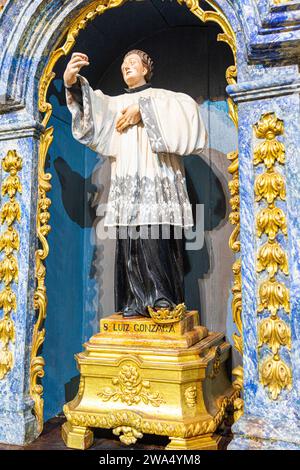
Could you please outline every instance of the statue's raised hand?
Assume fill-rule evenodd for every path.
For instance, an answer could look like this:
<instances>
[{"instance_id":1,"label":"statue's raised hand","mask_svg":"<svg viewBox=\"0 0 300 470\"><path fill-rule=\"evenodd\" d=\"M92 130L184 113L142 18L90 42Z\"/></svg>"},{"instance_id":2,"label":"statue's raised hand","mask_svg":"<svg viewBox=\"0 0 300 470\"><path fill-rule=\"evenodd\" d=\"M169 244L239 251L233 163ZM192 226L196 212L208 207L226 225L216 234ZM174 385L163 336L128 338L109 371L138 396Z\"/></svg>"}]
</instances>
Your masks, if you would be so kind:
<instances>
[{"instance_id":1,"label":"statue's raised hand","mask_svg":"<svg viewBox=\"0 0 300 470\"><path fill-rule=\"evenodd\" d=\"M87 55L82 53L76 52L74 54L73 52L71 59L68 64L65 71L63 76L64 80L65 86L70 87L76 83L77 79L77 75L81 69L82 67L90 65L89 64L89 59Z\"/></svg>"}]
</instances>

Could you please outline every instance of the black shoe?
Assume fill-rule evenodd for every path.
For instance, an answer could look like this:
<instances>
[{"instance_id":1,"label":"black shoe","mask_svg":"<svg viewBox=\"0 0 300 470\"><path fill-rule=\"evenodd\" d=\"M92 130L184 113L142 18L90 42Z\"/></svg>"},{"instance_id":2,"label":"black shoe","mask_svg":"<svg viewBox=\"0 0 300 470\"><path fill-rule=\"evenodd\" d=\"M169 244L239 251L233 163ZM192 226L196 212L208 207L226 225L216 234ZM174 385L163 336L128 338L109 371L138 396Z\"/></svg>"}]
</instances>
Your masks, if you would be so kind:
<instances>
[{"instance_id":1,"label":"black shoe","mask_svg":"<svg viewBox=\"0 0 300 470\"><path fill-rule=\"evenodd\" d=\"M163 298L156 300L154 304L154 308L157 309L163 308L167 309L171 309L170 310L174 308L174 304L171 302Z\"/></svg>"},{"instance_id":2,"label":"black shoe","mask_svg":"<svg viewBox=\"0 0 300 470\"><path fill-rule=\"evenodd\" d=\"M123 317L126 318L135 317L139 316L139 314L136 310L131 307L125 307L123 311L122 312Z\"/></svg>"}]
</instances>

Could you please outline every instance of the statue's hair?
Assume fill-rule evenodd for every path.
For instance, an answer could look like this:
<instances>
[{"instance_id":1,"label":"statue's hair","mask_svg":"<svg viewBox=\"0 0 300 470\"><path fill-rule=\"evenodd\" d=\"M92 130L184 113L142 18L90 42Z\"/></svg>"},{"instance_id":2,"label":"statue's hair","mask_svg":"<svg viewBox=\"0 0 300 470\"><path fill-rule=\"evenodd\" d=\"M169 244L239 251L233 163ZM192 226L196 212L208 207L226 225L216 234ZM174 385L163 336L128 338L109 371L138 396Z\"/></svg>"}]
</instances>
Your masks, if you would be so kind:
<instances>
[{"instance_id":1,"label":"statue's hair","mask_svg":"<svg viewBox=\"0 0 300 470\"><path fill-rule=\"evenodd\" d=\"M136 49L135 49L126 53L126 54L123 59L123 60L128 56L132 54L136 54L140 57L143 64L147 69L147 73L145 76L146 83L150 81L153 75L154 66L153 61L147 53L143 51Z\"/></svg>"}]
</instances>

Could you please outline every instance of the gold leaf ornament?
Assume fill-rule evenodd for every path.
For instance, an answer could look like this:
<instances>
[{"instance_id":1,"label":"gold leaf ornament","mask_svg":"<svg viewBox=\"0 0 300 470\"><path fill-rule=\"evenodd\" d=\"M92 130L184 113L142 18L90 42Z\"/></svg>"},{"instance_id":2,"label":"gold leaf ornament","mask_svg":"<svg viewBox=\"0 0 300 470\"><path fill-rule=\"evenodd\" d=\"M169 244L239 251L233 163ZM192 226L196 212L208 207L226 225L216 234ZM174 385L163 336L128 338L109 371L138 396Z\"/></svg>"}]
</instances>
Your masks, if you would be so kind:
<instances>
[{"instance_id":1,"label":"gold leaf ornament","mask_svg":"<svg viewBox=\"0 0 300 470\"><path fill-rule=\"evenodd\" d=\"M11 351L6 347L0 349L0 379L1 381L12 368L13 366L13 356Z\"/></svg>"},{"instance_id":2,"label":"gold leaf ornament","mask_svg":"<svg viewBox=\"0 0 300 470\"><path fill-rule=\"evenodd\" d=\"M265 141L257 146L254 152L254 165L257 165L263 162L268 169L273 167L276 161L282 164L285 163L285 148L283 144L275 139L270 141Z\"/></svg>"},{"instance_id":3,"label":"gold leaf ornament","mask_svg":"<svg viewBox=\"0 0 300 470\"><path fill-rule=\"evenodd\" d=\"M256 201L259 201L264 198L268 204L272 204L276 198L280 197L279 198L284 201L286 197L285 184L284 180L281 174L274 172L267 172L262 174L257 177L255 183L255 187Z\"/></svg>"},{"instance_id":4,"label":"gold leaf ornament","mask_svg":"<svg viewBox=\"0 0 300 470\"><path fill-rule=\"evenodd\" d=\"M20 180L20 178L16 175L12 176L8 176L4 181L2 187L2 194L3 196L7 194L11 198L15 196L17 192L22 193L22 186Z\"/></svg>"},{"instance_id":5,"label":"gold leaf ornament","mask_svg":"<svg viewBox=\"0 0 300 470\"><path fill-rule=\"evenodd\" d=\"M281 346L291 349L291 330L283 320L278 318L267 318L262 321L259 325L259 337L258 348L261 348L265 343L269 346L274 354L277 354Z\"/></svg>"},{"instance_id":6,"label":"gold leaf ornament","mask_svg":"<svg viewBox=\"0 0 300 470\"><path fill-rule=\"evenodd\" d=\"M10 317L5 317L0 320L0 340L6 347L10 341L14 343L15 341L15 329L14 324Z\"/></svg>"},{"instance_id":7,"label":"gold leaf ornament","mask_svg":"<svg viewBox=\"0 0 300 470\"><path fill-rule=\"evenodd\" d=\"M6 255L10 255L14 250L18 251L20 246L20 241L18 233L12 226L8 227L6 231L1 234L0 239L0 251L4 251Z\"/></svg>"},{"instance_id":8,"label":"gold leaf ornament","mask_svg":"<svg viewBox=\"0 0 300 470\"><path fill-rule=\"evenodd\" d=\"M258 139L262 139L273 140L277 136L284 134L284 124L283 120L278 119L274 112L269 112L262 115L260 119L254 126L255 134Z\"/></svg>"},{"instance_id":9,"label":"gold leaf ornament","mask_svg":"<svg viewBox=\"0 0 300 470\"><path fill-rule=\"evenodd\" d=\"M260 285L259 291L259 295L260 303L258 307L258 313L260 313L264 310L269 310L272 316L276 316L279 308L283 308L286 313L290 313L290 304L289 291L285 285L281 283L274 279L271 279L264 282Z\"/></svg>"},{"instance_id":10,"label":"gold leaf ornament","mask_svg":"<svg viewBox=\"0 0 300 470\"><path fill-rule=\"evenodd\" d=\"M16 258L11 254L6 257L0 262L0 280L4 282L7 287L12 281L17 282L18 282L18 264Z\"/></svg>"},{"instance_id":11,"label":"gold leaf ornament","mask_svg":"<svg viewBox=\"0 0 300 470\"><path fill-rule=\"evenodd\" d=\"M283 389L291 390L292 386L292 376L291 369L279 358L269 357L262 363L260 372L262 385L268 387L270 396L271 399L276 400Z\"/></svg>"},{"instance_id":12,"label":"gold leaf ornament","mask_svg":"<svg viewBox=\"0 0 300 470\"><path fill-rule=\"evenodd\" d=\"M16 311L17 304L16 295L13 291L10 286L7 286L4 290L0 292L0 309L1 307L4 311L4 315L12 311Z\"/></svg>"},{"instance_id":13,"label":"gold leaf ornament","mask_svg":"<svg viewBox=\"0 0 300 470\"><path fill-rule=\"evenodd\" d=\"M283 234L287 235L287 226L286 217L282 209L275 207L269 207L261 210L258 214L256 219L257 227L257 234L259 238L264 233L271 239L269 240L274 240L280 229L283 233Z\"/></svg>"},{"instance_id":14,"label":"gold leaf ornament","mask_svg":"<svg viewBox=\"0 0 300 470\"><path fill-rule=\"evenodd\" d=\"M265 139L265 141L259 144L254 151L254 166L263 163L269 170L273 167L276 161L281 164L285 163L285 148L283 144L276 139L276 136L282 135L284 132L284 124L282 120L278 119L275 113L267 113L262 115L260 120L254 126L254 130L255 134L258 139Z\"/></svg>"},{"instance_id":15,"label":"gold leaf ornament","mask_svg":"<svg viewBox=\"0 0 300 470\"><path fill-rule=\"evenodd\" d=\"M16 221L20 222L21 216L21 212L20 207L18 202L14 200L5 203L2 208L0 217L2 225L5 221L9 227L10 226Z\"/></svg>"},{"instance_id":16,"label":"gold leaf ornament","mask_svg":"<svg viewBox=\"0 0 300 470\"><path fill-rule=\"evenodd\" d=\"M110 400L115 401L120 401L130 406L139 404L141 401L146 404L150 404L153 406L158 407L165 402L159 393L150 393L150 382L142 379L138 370L133 364L127 364L122 366L117 377L112 379L112 383L116 386L114 389L107 387L97 395L105 402Z\"/></svg>"},{"instance_id":17,"label":"gold leaf ornament","mask_svg":"<svg viewBox=\"0 0 300 470\"><path fill-rule=\"evenodd\" d=\"M268 242L261 246L258 252L257 257L257 272L261 272L266 270L272 278L277 273L279 269L286 275L289 275L287 254L285 252L278 242L274 240L268 240Z\"/></svg>"},{"instance_id":18,"label":"gold leaf ornament","mask_svg":"<svg viewBox=\"0 0 300 470\"><path fill-rule=\"evenodd\" d=\"M2 167L4 171L9 173L13 176L17 174L22 168L22 159L18 154L16 150L10 150L3 159L2 162Z\"/></svg>"}]
</instances>

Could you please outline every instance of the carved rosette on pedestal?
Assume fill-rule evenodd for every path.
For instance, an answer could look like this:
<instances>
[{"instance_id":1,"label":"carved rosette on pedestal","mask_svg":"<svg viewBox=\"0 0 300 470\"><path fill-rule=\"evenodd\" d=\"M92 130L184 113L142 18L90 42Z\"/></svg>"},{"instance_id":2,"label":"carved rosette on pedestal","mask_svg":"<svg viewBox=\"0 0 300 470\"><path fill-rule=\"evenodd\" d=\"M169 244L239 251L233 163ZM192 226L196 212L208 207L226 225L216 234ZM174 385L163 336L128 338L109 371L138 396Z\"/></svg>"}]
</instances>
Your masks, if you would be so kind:
<instances>
[{"instance_id":1,"label":"carved rosette on pedestal","mask_svg":"<svg viewBox=\"0 0 300 470\"><path fill-rule=\"evenodd\" d=\"M2 169L9 174L4 180L2 186L2 196L6 196L10 199L3 204L0 215L1 223L7 225L0 235L0 251L4 252L4 256L0 262L0 280L4 285L0 293L0 307L4 313L0 323L0 380L4 378L14 365L13 353L9 346L15 342L15 327L14 322L11 316L12 312L17 310L17 300L16 295L12 288L12 284L18 282L19 267L14 252L19 251L20 242L18 233L13 224L20 221L21 216L21 212L19 203L16 199L16 194L22 192L22 188L20 179L17 173L22 169L22 160L15 150L10 150L2 161Z\"/></svg>"},{"instance_id":2,"label":"carved rosette on pedestal","mask_svg":"<svg viewBox=\"0 0 300 470\"><path fill-rule=\"evenodd\" d=\"M258 348L260 352L260 382L268 389L270 398L276 400L283 389L291 390L292 382L292 374L290 366L291 332L288 316L290 312L289 290L287 286L287 276L289 275L287 254L285 250L287 234L287 224L285 212L280 202L285 200L286 194L284 177L282 173L282 169L285 163L285 146L276 138L284 133L284 126L283 121L279 120L274 113L262 114L260 121L254 127L256 138L264 140L256 146L254 153L254 166L263 166L263 171L255 178L255 196L260 208L256 217L257 236L264 241L259 247L257 253L257 272L266 275L260 283L258 295L259 299L258 312L261 318L258 324Z\"/></svg>"},{"instance_id":3,"label":"carved rosette on pedestal","mask_svg":"<svg viewBox=\"0 0 300 470\"><path fill-rule=\"evenodd\" d=\"M91 428L95 427L112 429L125 445L134 444L144 433L168 436L171 440L167 449L217 449L220 437L213 435L224 419L227 410L238 396L239 391L233 389L227 377L226 364L231 346L224 341L224 335L220 333L209 333L206 328L199 325L198 312L192 311L185 314L184 318L173 323L158 323L152 318L125 319L117 314L101 320L101 333L93 336L85 346L85 351L76 356L81 378L78 394L73 401L65 405L64 410L67 420L62 429L63 439L68 447L85 449L93 443L93 435Z\"/></svg>"}]
</instances>

